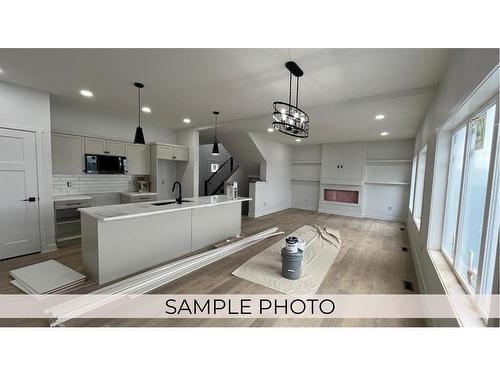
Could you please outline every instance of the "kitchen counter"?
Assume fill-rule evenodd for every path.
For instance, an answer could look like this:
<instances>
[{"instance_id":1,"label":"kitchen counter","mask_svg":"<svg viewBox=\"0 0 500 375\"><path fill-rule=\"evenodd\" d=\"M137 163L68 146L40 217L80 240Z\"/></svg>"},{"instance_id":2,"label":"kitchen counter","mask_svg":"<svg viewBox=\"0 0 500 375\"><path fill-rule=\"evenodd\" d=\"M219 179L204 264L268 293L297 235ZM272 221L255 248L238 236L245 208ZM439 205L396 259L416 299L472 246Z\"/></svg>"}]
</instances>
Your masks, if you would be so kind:
<instances>
[{"instance_id":1,"label":"kitchen counter","mask_svg":"<svg viewBox=\"0 0 500 375\"><path fill-rule=\"evenodd\" d=\"M79 200L89 200L93 199L89 196L83 195L54 195L53 197L53 201L56 202L61 202Z\"/></svg>"},{"instance_id":2,"label":"kitchen counter","mask_svg":"<svg viewBox=\"0 0 500 375\"><path fill-rule=\"evenodd\" d=\"M228 199L226 195L217 195L213 196L182 198L189 201L179 204L175 203L159 206L154 205L151 203L174 202L174 200L165 200L143 203L136 203L113 205L85 208L79 209L80 212L99 220L106 221L118 220L159 214L169 212L226 204L229 204L251 200L251 198L238 197L236 200Z\"/></svg>"},{"instance_id":3,"label":"kitchen counter","mask_svg":"<svg viewBox=\"0 0 500 375\"><path fill-rule=\"evenodd\" d=\"M101 285L202 249L208 249L213 245L226 239L239 235L241 231L241 216L242 202L252 200L248 198L228 199L225 195L214 196L183 198L191 202L178 204L173 200L124 204L84 208L80 208L81 218L83 268L86 275L95 280ZM151 203L173 202L171 204L156 206Z\"/></svg>"}]
</instances>

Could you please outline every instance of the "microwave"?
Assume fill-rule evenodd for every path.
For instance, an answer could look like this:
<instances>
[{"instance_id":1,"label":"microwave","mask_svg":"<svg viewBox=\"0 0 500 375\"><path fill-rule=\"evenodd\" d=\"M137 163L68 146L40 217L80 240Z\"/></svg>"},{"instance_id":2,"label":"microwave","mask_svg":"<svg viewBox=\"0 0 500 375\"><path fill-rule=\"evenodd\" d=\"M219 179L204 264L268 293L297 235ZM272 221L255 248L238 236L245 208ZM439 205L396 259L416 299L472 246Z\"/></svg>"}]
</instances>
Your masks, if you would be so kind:
<instances>
[{"instance_id":1,"label":"microwave","mask_svg":"<svg viewBox=\"0 0 500 375\"><path fill-rule=\"evenodd\" d=\"M127 161L126 157L120 156L101 155L91 154L85 154L85 172L88 174L127 174Z\"/></svg>"}]
</instances>

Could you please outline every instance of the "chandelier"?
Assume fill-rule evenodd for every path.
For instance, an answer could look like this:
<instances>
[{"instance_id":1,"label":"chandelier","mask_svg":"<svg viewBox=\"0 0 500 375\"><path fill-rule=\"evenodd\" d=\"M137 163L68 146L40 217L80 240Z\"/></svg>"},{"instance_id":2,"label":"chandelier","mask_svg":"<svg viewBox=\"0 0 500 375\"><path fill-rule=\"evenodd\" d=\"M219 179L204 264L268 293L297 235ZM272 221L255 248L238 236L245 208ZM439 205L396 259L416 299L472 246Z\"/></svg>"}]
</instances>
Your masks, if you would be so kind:
<instances>
[{"instance_id":1,"label":"chandelier","mask_svg":"<svg viewBox=\"0 0 500 375\"><path fill-rule=\"evenodd\" d=\"M303 76L303 72L295 62L289 60L285 65L289 72L289 94L288 103L277 101L273 103L274 110L272 127L282 133L295 137L302 138L307 138L309 135L309 118L307 114L298 107L299 83L300 76ZM292 75L296 77L296 90L295 105L292 104Z\"/></svg>"}]
</instances>

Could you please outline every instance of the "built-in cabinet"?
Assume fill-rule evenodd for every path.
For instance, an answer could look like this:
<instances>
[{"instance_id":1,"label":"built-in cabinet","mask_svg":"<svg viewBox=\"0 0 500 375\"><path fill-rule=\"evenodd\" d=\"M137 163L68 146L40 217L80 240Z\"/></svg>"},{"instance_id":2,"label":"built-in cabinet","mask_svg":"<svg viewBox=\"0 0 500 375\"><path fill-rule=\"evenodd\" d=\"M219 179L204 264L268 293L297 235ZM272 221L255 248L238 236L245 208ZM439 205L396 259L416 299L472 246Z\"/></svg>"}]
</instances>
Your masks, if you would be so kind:
<instances>
[{"instance_id":1,"label":"built-in cabinet","mask_svg":"<svg viewBox=\"0 0 500 375\"><path fill-rule=\"evenodd\" d=\"M187 146L174 145L157 143L153 143L152 146L154 150L154 154L156 155L156 159L164 160L189 161L189 150Z\"/></svg>"},{"instance_id":2,"label":"built-in cabinet","mask_svg":"<svg viewBox=\"0 0 500 375\"><path fill-rule=\"evenodd\" d=\"M85 165L84 157L85 153L85 144L84 137L64 134L52 133L52 158L53 174L80 174L84 173Z\"/></svg>"},{"instance_id":3,"label":"built-in cabinet","mask_svg":"<svg viewBox=\"0 0 500 375\"><path fill-rule=\"evenodd\" d=\"M127 157L128 168L126 173L134 175L150 175L150 146L113 140L60 133L52 133L52 154L53 174L81 174L85 173L85 154L94 154L118 156L123 156Z\"/></svg>"},{"instance_id":4,"label":"built-in cabinet","mask_svg":"<svg viewBox=\"0 0 500 375\"><path fill-rule=\"evenodd\" d=\"M140 175L150 175L150 145L135 144L127 143L125 146L125 156L127 157L128 171L129 174Z\"/></svg>"},{"instance_id":5,"label":"built-in cabinet","mask_svg":"<svg viewBox=\"0 0 500 375\"><path fill-rule=\"evenodd\" d=\"M95 138L91 138L85 137L85 150L86 154L95 154L115 156L125 156L125 147L126 143L124 142Z\"/></svg>"},{"instance_id":6,"label":"built-in cabinet","mask_svg":"<svg viewBox=\"0 0 500 375\"><path fill-rule=\"evenodd\" d=\"M359 185L363 184L363 177L365 153L365 143L346 143L344 144L330 144L322 146L321 179L321 183L336 184Z\"/></svg>"}]
</instances>

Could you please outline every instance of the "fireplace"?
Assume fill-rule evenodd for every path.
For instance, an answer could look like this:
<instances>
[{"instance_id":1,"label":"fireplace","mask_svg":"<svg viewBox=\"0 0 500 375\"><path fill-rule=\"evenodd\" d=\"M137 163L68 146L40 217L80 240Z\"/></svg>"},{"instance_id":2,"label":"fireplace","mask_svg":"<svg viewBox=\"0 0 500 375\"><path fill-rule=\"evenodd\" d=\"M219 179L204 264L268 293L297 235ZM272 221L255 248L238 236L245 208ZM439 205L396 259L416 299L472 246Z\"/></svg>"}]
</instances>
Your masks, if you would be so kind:
<instances>
[{"instance_id":1,"label":"fireplace","mask_svg":"<svg viewBox=\"0 0 500 375\"><path fill-rule=\"evenodd\" d=\"M327 202L343 203L354 204L359 204L359 191L355 190L346 190L336 189L324 188L323 191L323 200Z\"/></svg>"}]
</instances>

